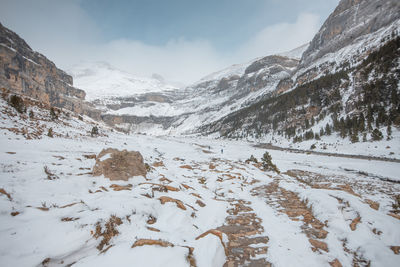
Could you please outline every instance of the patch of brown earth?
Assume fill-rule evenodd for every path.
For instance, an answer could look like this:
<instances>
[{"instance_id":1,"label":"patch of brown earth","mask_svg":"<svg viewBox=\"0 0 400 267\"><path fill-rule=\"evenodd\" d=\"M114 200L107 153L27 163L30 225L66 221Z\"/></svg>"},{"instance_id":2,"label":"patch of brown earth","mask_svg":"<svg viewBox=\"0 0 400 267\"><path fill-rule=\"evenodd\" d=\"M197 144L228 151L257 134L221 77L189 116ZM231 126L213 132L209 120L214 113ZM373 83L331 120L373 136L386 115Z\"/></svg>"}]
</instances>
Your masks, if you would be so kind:
<instances>
[{"instance_id":1,"label":"patch of brown earth","mask_svg":"<svg viewBox=\"0 0 400 267\"><path fill-rule=\"evenodd\" d=\"M64 217L60 219L62 220L60 221L66 222L75 221L79 219L78 217L74 218L70 217Z\"/></svg>"},{"instance_id":2,"label":"patch of brown earth","mask_svg":"<svg viewBox=\"0 0 400 267\"><path fill-rule=\"evenodd\" d=\"M309 239L310 244L314 247L311 249L315 252L316 251L319 249L325 251L325 252L329 252L328 247L326 243L315 239Z\"/></svg>"},{"instance_id":3,"label":"patch of brown earth","mask_svg":"<svg viewBox=\"0 0 400 267\"><path fill-rule=\"evenodd\" d=\"M151 187L155 190L153 191L165 192L172 191L176 192L181 190L180 189L172 186L159 184L155 183L145 182L146 183L141 183L138 185L148 184L153 186Z\"/></svg>"},{"instance_id":4,"label":"patch of brown earth","mask_svg":"<svg viewBox=\"0 0 400 267\"><path fill-rule=\"evenodd\" d=\"M390 213L388 213L388 215L399 220L400 220L400 214Z\"/></svg>"},{"instance_id":5,"label":"patch of brown earth","mask_svg":"<svg viewBox=\"0 0 400 267\"><path fill-rule=\"evenodd\" d=\"M190 189L194 190L194 188L188 185L182 183L181 185L186 189L188 189L186 190Z\"/></svg>"},{"instance_id":6,"label":"patch of brown earth","mask_svg":"<svg viewBox=\"0 0 400 267\"><path fill-rule=\"evenodd\" d=\"M153 225L152 224L156 223L157 219L151 215L148 217L147 224Z\"/></svg>"},{"instance_id":7,"label":"patch of brown earth","mask_svg":"<svg viewBox=\"0 0 400 267\"><path fill-rule=\"evenodd\" d=\"M372 209L379 210L380 204L376 202L369 199L366 199L365 201Z\"/></svg>"},{"instance_id":8,"label":"patch of brown earth","mask_svg":"<svg viewBox=\"0 0 400 267\"><path fill-rule=\"evenodd\" d=\"M329 264L333 267L342 267L342 265L338 259L333 260L335 261L329 262Z\"/></svg>"},{"instance_id":9,"label":"patch of brown earth","mask_svg":"<svg viewBox=\"0 0 400 267\"><path fill-rule=\"evenodd\" d=\"M84 154L83 157L85 157L87 159L96 159L97 155L96 157L96 154Z\"/></svg>"},{"instance_id":10,"label":"patch of brown earth","mask_svg":"<svg viewBox=\"0 0 400 267\"><path fill-rule=\"evenodd\" d=\"M0 189L0 194L6 195L9 200L12 201L12 197L11 196L5 189L1 188Z\"/></svg>"},{"instance_id":11,"label":"patch of brown earth","mask_svg":"<svg viewBox=\"0 0 400 267\"><path fill-rule=\"evenodd\" d=\"M64 205L58 208L65 208L73 206L80 203L85 203L82 201L80 202L75 202L68 204Z\"/></svg>"},{"instance_id":12,"label":"patch of brown earth","mask_svg":"<svg viewBox=\"0 0 400 267\"><path fill-rule=\"evenodd\" d=\"M206 205L206 204L199 200L197 200L196 203L197 204L201 207L205 207Z\"/></svg>"},{"instance_id":13,"label":"patch of brown earth","mask_svg":"<svg viewBox=\"0 0 400 267\"><path fill-rule=\"evenodd\" d=\"M109 186L111 187L109 188L111 188L115 191L129 190L129 192L132 188L132 184L122 185L113 184ZM106 189L105 191L107 191Z\"/></svg>"},{"instance_id":14,"label":"patch of brown earth","mask_svg":"<svg viewBox=\"0 0 400 267\"><path fill-rule=\"evenodd\" d=\"M158 232L160 232L160 230L156 228L147 226L146 228L151 231Z\"/></svg>"},{"instance_id":15,"label":"patch of brown earth","mask_svg":"<svg viewBox=\"0 0 400 267\"><path fill-rule=\"evenodd\" d=\"M165 167L164 163L162 162L164 161L157 161L159 162L155 162L151 165L154 167Z\"/></svg>"},{"instance_id":16,"label":"patch of brown earth","mask_svg":"<svg viewBox=\"0 0 400 267\"><path fill-rule=\"evenodd\" d=\"M182 201L167 196L163 196L159 198L159 199L162 205L163 204L164 204L168 202L172 202L176 204L178 208L183 209L181 210L186 210L186 208Z\"/></svg>"},{"instance_id":17,"label":"patch of brown earth","mask_svg":"<svg viewBox=\"0 0 400 267\"><path fill-rule=\"evenodd\" d=\"M180 167L180 168L192 170L194 168L192 166L188 165L183 165L181 166Z\"/></svg>"},{"instance_id":18,"label":"patch of brown earth","mask_svg":"<svg viewBox=\"0 0 400 267\"><path fill-rule=\"evenodd\" d=\"M174 244L171 243L166 241L160 240L144 239L140 239L136 241L135 242L131 247L132 248L140 246L151 245L155 245L163 247L174 247Z\"/></svg>"},{"instance_id":19,"label":"patch of brown earth","mask_svg":"<svg viewBox=\"0 0 400 267\"><path fill-rule=\"evenodd\" d=\"M390 249L395 253L393 254L399 255L400 253L400 246L391 246Z\"/></svg>"},{"instance_id":20,"label":"patch of brown earth","mask_svg":"<svg viewBox=\"0 0 400 267\"><path fill-rule=\"evenodd\" d=\"M119 235L119 231L115 228L118 226L122 224L122 222L121 218L117 217L113 214L106 223L105 224L104 230L100 222L97 222L96 225L95 231L93 234L94 239L102 238L102 239L97 247L98 251L103 251L103 247L111 245L109 243L113 237Z\"/></svg>"},{"instance_id":21,"label":"patch of brown earth","mask_svg":"<svg viewBox=\"0 0 400 267\"><path fill-rule=\"evenodd\" d=\"M357 227L357 223L358 225L361 221L361 217L359 216L354 219L352 221L350 225L351 230L354 231L355 231Z\"/></svg>"}]
</instances>

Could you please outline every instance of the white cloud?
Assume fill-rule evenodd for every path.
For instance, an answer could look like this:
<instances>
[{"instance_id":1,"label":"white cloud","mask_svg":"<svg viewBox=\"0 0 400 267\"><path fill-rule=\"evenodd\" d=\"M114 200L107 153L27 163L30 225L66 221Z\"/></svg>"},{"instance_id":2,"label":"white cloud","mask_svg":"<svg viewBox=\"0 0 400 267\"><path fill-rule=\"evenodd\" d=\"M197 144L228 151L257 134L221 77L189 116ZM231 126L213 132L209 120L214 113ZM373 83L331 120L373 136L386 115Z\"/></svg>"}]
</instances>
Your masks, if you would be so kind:
<instances>
[{"instance_id":1,"label":"white cloud","mask_svg":"<svg viewBox=\"0 0 400 267\"><path fill-rule=\"evenodd\" d=\"M240 58L253 58L265 55L269 55L271 54L285 52L311 41L318 30L320 18L313 14L300 14L295 23L282 23L269 26L266 27L249 40L239 49L238 54Z\"/></svg>"},{"instance_id":2,"label":"white cloud","mask_svg":"<svg viewBox=\"0 0 400 267\"><path fill-rule=\"evenodd\" d=\"M5 25L15 31L31 45L33 49L37 50L52 60L60 67L66 69L81 61L106 61L118 68L134 74L149 76L153 73L159 73L169 80L187 83L193 82L210 73L232 64L248 61L256 57L289 50L310 41L317 30L319 25L319 17L311 14L301 14L295 23L284 23L268 26L247 41L238 49L228 54L224 51L217 51L210 41L202 40L173 39L163 45L149 45L137 40L120 39L107 42L101 39L100 31L94 22L80 6L78 0L67 1L51 0L18 0L1 0L0 18Z\"/></svg>"},{"instance_id":3,"label":"white cloud","mask_svg":"<svg viewBox=\"0 0 400 267\"><path fill-rule=\"evenodd\" d=\"M213 70L221 68L225 66L224 62L221 62L217 53L210 43L204 40L199 40L189 41L182 38L177 40L171 40L163 46L157 46L147 45L139 41L125 40L116 40L103 45L98 56L102 60L107 61L116 66L132 73L144 75L150 75L153 73L159 73L168 79L173 81L190 82L194 81L205 75L209 74L210 69Z\"/></svg>"}]
</instances>

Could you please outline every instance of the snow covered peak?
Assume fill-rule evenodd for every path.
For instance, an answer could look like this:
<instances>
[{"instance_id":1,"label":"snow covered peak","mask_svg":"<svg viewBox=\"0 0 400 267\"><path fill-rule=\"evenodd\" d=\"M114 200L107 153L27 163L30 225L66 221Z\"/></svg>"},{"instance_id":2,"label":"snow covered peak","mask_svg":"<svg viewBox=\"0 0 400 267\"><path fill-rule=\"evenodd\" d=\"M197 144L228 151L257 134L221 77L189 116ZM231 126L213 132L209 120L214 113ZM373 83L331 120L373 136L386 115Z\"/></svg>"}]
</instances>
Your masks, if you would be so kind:
<instances>
[{"instance_id":1,"label":"snow covered peak","mask_svg":"<svg viewBox=\"0 0 400 267\"><path fill-rule=\"evenodd\" d=\"M219 80L223 78L228 78L236 75L240 76L244 74L246 68L257 59L244 63L240 64L235 64L228 67L219 71L217 71L206 76L196 83L194 85L199 84L208 81L215 80Z\"/></svg>"},{"instance_id":2,"label":"snow covered peak","mask_svg":"<svg viewBox=\"0 0 400 267\"><path fill-rule=\"evenodd\" d=\"M136 76L113 67L108 62L86 62L74 66L68 71L73 77L75 86L86 91L86 99L90 101L115 97L123 97L146 93L153 92L158 92L177 89L177 87L167 84L159 79Z\"/></svg>"},{"instance_id":3,"label":"snow covered peak","mask_svg":"<svg viewBox=\"0 0 400 267\"><path fill-rule=\"evenodd\" d=\"M239 64L235 64L228 67L219 71L217 71L208 75L204 77L196 83L193 85L195 85L208 81L216 80L220 80L223 78L229 78L233 76L242 76L247 68L249 66L253 63L263 58L264 57L258 57L247 62ZM300 60L304 51L308 48L310 43L308 43L289 51L281 53L275 55L286 57L292 59Z\"/></svg>"}]
</instances>

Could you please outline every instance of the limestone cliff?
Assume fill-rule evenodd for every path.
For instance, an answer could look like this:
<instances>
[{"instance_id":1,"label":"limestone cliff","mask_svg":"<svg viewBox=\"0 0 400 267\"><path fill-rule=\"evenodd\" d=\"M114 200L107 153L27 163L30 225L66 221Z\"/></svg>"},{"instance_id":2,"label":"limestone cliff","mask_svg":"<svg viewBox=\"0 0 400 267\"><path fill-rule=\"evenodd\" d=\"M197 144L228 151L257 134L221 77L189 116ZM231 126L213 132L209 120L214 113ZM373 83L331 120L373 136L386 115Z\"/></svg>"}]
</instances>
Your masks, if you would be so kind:
<instances>
[{"instance_id":1,"label":"limestone cliff","mask_svg":"<svg viewBox=\"0 0 400 267\"><path fill-rule=\"evenodd\" d=\"M28 44L20 37L15 33L0 24L0 87L8 89L15 92L29 96L38 100L47 105L67 109L80 114L85 114L95 118L99 118L100 113L89 104L84 102L85 96L85 91L73 87L73 80L71 76L56 67L54 63L41 54L32 50Z\"/></svg>"},{"instance_id":2,"label":"limestone cliff","mask_svg":"<svg viewBox=\"0 0 400 267\"><path fill-rule=\"evenodd\" d=\"M320 58L329 53L333 53L343 48L352 44L358 37L375 32L380 29L387 26L400 18L400 1L396 0L341 0L333 13L328 18L313 39L308 48L303 55L300 65L304 67L316 61Z\"/></svg>"}]
</instances>

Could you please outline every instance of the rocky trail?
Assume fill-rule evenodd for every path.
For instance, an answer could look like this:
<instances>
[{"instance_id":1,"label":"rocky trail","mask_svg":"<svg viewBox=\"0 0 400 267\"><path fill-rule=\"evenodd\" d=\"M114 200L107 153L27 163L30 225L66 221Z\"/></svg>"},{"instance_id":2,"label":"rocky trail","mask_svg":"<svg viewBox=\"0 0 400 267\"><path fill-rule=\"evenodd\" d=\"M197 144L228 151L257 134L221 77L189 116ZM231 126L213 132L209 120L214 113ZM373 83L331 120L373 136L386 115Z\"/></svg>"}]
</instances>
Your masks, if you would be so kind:
<instances>
[{"instance_id":1,"label":"rocky trail","mask_svg":"<svg viewBox=\"0 0 400 267\"><path fill-rule=\"evenodd\" d=\"M268 173L264 175L270 179L268 184L248 175L247 169L249 164L224 160L222 162L231 166L223 171L214 166L222 160L214 158L211 164L212 171L220 173L218 181L222 183L226 179L239 183L242 191L252 196L246 199L224 198L223 194L216 194L219 201L226 201L230 204L224 224L215 229L228 236L228 241L224 246L227 260L223 266L272 266L268 253L268 246L269 238L262 224L263 219L268 221L268 218L261 218L253 208L251 204L254 197L273 209L280 216L287 216L290 221L296 223L299 232L309 244L302 244L309 248L316 256L324 255L325 263L331 266L346 266L350 264L354 266L370 266L371 261L357 249L355 251L346 247L346 239L336 241L343 243L339 253L336 248L331 254L328 238L330 224L328 220L322 221L316 218L313 212L313 207L297 193L280 186L280 182L294 183L301 188L308 187L323 190L325 195L335 198L339 204L339 208L350 231L356 231L363 219L358 211L350 208L349 203L338 197L331 196L329 190L356 197L372 210L379 210L379 203L367 199L353 191L352 185L348 181L348 177L344 176L328 177L327 175L296 170L289 170L281 175ZM365 191L367 186L358 184L357 191ZM383 234L375 228L370 230L377 236ZM348 258L341 262L338 258L340 254L344 255ZM399 219L396 214L389 212L389 216ZM388 247L395 253L395 246ZM261 166L254 163L255 168ZM194 169L201 164L195 164Z\"/></svg>"}]
</instances>

